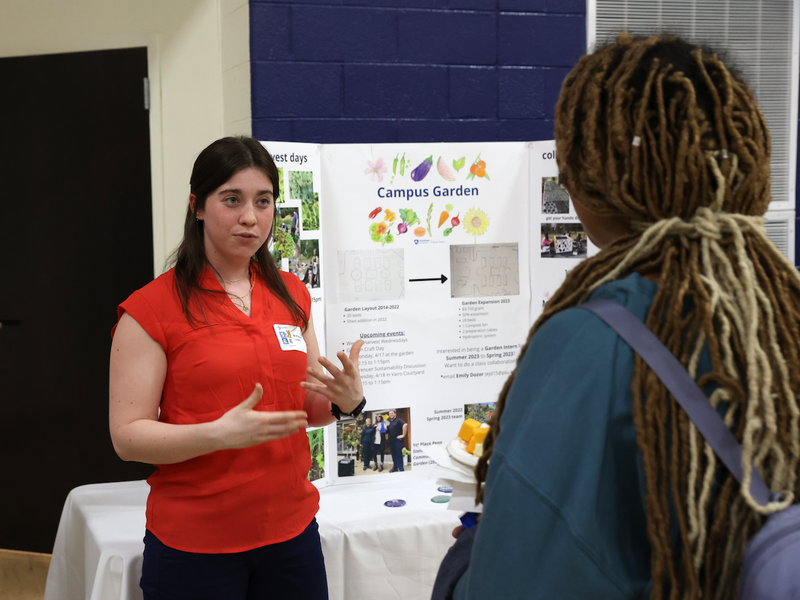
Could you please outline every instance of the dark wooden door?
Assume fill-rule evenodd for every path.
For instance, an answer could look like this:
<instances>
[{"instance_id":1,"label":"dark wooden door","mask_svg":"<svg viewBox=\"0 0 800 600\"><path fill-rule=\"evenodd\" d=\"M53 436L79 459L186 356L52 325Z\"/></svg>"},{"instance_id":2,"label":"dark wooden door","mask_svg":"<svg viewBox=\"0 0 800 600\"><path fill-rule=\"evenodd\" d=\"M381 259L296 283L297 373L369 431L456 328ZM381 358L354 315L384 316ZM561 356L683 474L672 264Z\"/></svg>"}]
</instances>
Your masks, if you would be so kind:
<instances>
[{"instance_id":1,"label":"dark wooden door","mask_svg":"<svg viewBox=\"0 0 800 600\"><path fill-rule=\"evenodd\" d=\"M144 80L147 76L146 48L128 49L0 59L0 184L5 189L0 198L0 321L0 468L0 548L51 552L63 503L70 489L83 484L147 477L153 467L120 461L113 451L108 432L108 357L117 304L153 277L153 259L148 112L144 102Z\"/></svg>"}]
</instances>

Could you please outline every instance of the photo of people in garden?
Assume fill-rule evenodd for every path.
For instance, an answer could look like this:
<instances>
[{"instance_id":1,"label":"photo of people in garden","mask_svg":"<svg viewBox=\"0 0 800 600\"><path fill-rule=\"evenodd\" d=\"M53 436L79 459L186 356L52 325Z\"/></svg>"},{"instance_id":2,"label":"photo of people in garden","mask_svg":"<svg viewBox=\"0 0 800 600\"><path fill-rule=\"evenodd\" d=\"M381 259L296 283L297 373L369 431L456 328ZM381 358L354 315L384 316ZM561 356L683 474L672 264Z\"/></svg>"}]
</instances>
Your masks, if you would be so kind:
<instances>
[{"instance_id":1,"label":"photo of people in garden","mask_svg":"<svg viewBox=\"0 0 800 600\"><path fill-rule=\"evenodd\" d=\"M587 258L587 243L588 239L582 224L578 222L557 222L555 223L542 223L541 228L541 257L546 258Z\"/></svg>"},{"instance_id":2,"label":"photo of people in garden","mask_svg":"<svg viewBox=\"0 0 800 600\"><path fill-rule=\"evenodd\" d=\"M289 270L302 280L307 288L319 288L321 271L320 266L319 240L315 239L309 240L301 240L299 246L299 255L297 259L289 262Z\"/></svg>"},{"instance_id":3,"label":"photo of people in garden","mask_svg":"<svg viewBox=\"0 0 800 600\"><path fill-rule=\"evenodd\" d=\"M283 263L284 259L291 261L296 259L300 256L299 207L283 207L277 208L275 223L273 230L272 241L272 254L275 259L279 269L289 268Z\"/></svg>"},{"instance_id":4,"label":"photo of people in garden","mask_svg":"<svg viewBox=\"0 0 800 600\"><path fill-rule=\"evenodd\" d=\"M354 419L343 419L337 423L337 449L338 473L339 477L372 475L411 471L410 409L405 408L366 411Z\"/></svg>"},{"instance_id":5,"label":"photo of people in garden","mask_svg":"<svg viewBox=\"0 0 800 600\"><path fill-rule=\"evenodd\" d=\"M319 230L319 195L314 190L313 172L309 171L290 171L288 175L289 181L289 200L302 200L302 228L306 231L315 231Z\"/></svg>"}]
</instances>

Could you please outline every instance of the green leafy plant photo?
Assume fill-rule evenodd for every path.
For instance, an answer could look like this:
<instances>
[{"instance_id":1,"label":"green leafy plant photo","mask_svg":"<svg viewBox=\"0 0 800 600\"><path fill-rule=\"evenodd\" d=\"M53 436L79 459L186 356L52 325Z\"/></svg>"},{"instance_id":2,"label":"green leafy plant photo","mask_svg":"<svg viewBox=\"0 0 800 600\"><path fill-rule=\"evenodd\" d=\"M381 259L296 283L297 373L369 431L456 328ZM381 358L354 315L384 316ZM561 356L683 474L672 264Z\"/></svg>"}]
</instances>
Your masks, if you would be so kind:
<instances>
[{"instance_id":1,"label":"green leafy plant photo","mask_svg":"<svg viewBox=\"0 0 800 600\"><path fill-rule=\"evenodd\" d=\"M311 200L314 196L313 175L312 171L289 171L289 199Z\"/></svg>"},{"instance_id":2,"label":"green leafy plant photo","mask_svg":"<svg viewBox=\"0 0 800 600\"><path fill-rule=\"evenodd\" d=\"M319 198L317 193L312 193L311 198L302 202L302 226L305 231L314 231L319 230Z\"/></svg>"},{"instance_id":3,"label":"green leafy plant photo","mask_svg":"<svg viewBox=\"0 0 800 600\"><path fill-rule=\"evenodd\" d=\"M313 481L323 478L325 476L324 443L324 429L320 428L307 432L310 447L311 459L311 467L308 474L308 480Z\"/></svg>"},{"instance_id":4,"label":"green leafy plant photo","mask_svg":"<svg viewBox=\"0 0 800 600\"><path fill-rule=\"evenodd\" d=\"M273 233L273 247L272 254L280 268L282 258L295 258L295 244L292 235L276 227Z\"/></svg>"}]
</instances>

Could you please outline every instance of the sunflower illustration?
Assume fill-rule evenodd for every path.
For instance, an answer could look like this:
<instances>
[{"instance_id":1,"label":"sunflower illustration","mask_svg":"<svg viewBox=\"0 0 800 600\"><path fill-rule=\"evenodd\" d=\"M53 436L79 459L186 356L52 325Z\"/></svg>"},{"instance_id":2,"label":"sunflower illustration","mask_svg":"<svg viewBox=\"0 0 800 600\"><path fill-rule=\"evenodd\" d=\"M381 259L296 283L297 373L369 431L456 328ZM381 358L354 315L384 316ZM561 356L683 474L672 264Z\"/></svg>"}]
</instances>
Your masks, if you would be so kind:
<instances>
[{"instance_id":1,"label":"sunflower illustration","mask_svg":"<svg viewBox=\"0 0 800 600\"><path fill-rule=\"evenodd\" d=\"M473 207L466 214L463 221L463 226L467 233L474 236L477 242L477 236L483 235L490 224L490 221L488 215L480 209Z\"/></svg>"}]
</instances>

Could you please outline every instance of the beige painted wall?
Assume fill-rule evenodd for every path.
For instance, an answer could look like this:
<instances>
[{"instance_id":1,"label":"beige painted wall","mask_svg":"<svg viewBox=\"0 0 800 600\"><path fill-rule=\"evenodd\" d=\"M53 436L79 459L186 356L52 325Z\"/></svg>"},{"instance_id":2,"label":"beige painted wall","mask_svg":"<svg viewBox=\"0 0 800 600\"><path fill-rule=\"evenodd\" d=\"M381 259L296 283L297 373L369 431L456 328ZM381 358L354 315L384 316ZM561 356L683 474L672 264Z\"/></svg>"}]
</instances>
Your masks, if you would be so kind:
<instances>
[{"instance_id":1,"label":"beige painted wall","mask_svg":"<svg viewBox=\"0 0 800 600\"><path fill-rule=\"evenodd\" d=\"M46 54L132 47L147 47L151 102L150 121L153 206L154 262L156 275L163 270L165 258L180 241L188 193L188 183L193 161L201 149L223 135L250 133L249 13L247 0L3 0L0 9L0 57Z\"/></svg>"}]
</instances>

